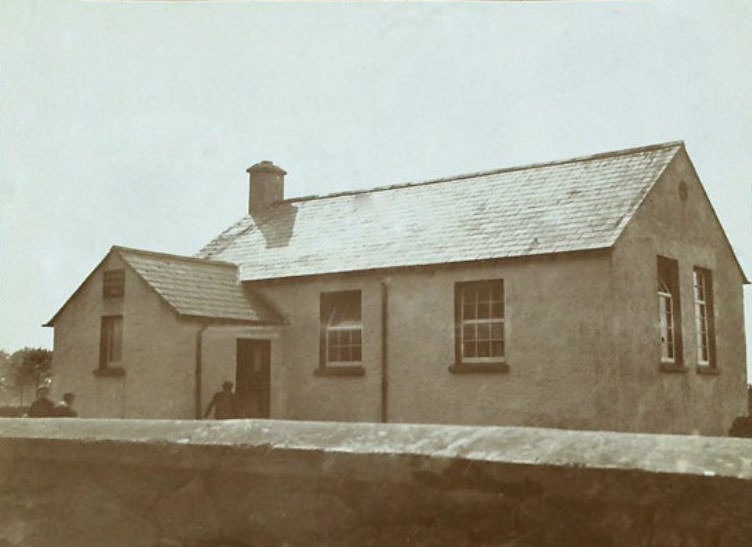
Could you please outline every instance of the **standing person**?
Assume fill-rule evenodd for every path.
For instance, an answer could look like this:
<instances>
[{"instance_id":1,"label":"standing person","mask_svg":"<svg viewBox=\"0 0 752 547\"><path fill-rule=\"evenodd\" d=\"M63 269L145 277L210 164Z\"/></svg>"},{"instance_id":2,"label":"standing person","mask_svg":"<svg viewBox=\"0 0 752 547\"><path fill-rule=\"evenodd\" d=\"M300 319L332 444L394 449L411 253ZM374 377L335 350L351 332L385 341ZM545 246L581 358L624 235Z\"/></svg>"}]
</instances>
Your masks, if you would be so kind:
<instances>
[{"instance_id":1,"label":"standing person","mask_svg":"<svg viewBox=\"0 0 752 547\"><path fill-rule=\"evenodd\" d=\"M28 417L50 417L54 416L54 403L48 398L49 392L49 388L45 386L38 386L36 393L37 397L30 406L28 412Z\"/></svg>"},{"instance_id":2,"label":"standing person","mask_svg":"<svg viewBox=\"0 0 752 547\"><path fill-rule=\"evenodd\" d=\"M63 400L56 405L54 409L54 415L57 417L77 417L78 413L73 409L73 403L76 396L72 393L68 392L63 395Z\"/></svg>"},{"instance_id":3,"label":"standing person","mask_svg":"<svg viewBox=\"0 0 752 547\"><path fill-rule=\"evenodd\" d=\"M203 418L208 418L213 407L214 410L214 418L218 420L235 418L237 416L236 409L235 395L232 390L233 386L233 382L225 381L222 385L222 391L215 393L206 410Z\"/></svg>"}]
</instances>

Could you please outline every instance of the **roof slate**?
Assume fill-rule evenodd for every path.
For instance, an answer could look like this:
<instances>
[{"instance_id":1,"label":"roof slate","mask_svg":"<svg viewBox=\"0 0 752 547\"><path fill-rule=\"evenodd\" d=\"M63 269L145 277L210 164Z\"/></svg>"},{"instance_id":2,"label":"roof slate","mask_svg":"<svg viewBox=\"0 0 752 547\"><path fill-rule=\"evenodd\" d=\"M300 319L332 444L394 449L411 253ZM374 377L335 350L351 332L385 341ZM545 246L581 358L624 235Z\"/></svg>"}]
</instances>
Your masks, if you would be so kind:
<instances>
[{"instance_id":1,"label":"roof slate","mask_svg":"<svg viewBox=\"0 0 752 547\"><path fill-rule=\"evenodd\" d=\"M236 265L228 263L113 246L113 251L117 252L163 299L181 315L204 318L278 324L283 321L278 313L251 291L243 288L238 278Z\"/></svg>"},{"instance_id":2,"label":"roof slate","mask_svg":"<svg viewBox=\"0 0 752 547\"><path fill-rule=\"evenodd\" d=\"M550 163L506 169L420 183L378 188L372 190L285 200L267 209L260 216L245 216L199 251L197 257L219 259L238 264L240 280L249 280L513 257L612 247L638 207L683 143L675 142Z\"/></svg>"}]
</instances>

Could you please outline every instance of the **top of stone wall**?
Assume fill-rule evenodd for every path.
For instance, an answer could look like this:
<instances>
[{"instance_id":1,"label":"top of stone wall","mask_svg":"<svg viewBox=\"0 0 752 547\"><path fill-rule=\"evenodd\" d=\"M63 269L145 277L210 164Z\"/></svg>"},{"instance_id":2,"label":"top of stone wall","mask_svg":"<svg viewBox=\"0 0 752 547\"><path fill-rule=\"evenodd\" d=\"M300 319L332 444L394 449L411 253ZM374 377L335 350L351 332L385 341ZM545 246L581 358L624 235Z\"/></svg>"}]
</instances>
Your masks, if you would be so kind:
<instances>
[{"instance_id":1,"label":"top of stone wall","mask_svg":"<svg viewBox=\"0 0 752 547\"><path fill-rule=\"evenodd\" d=\"M124 445L158 446L176 452L182 447L223 447L224 454L263 451L306 451L330 454L416 456L441 459L456 459L505 464L624 470L745 479L752 479L752 440L716 437L559 430L542 428L284 421L278 420L239 420L215 421L52 419L26 419L0 418L0 447L16 442L55 441L83 446L100 445ZM49 457L64 458L67 452L61 451ZM112 451L114 459L119 451Z\"/></svg>"}]
</instances>

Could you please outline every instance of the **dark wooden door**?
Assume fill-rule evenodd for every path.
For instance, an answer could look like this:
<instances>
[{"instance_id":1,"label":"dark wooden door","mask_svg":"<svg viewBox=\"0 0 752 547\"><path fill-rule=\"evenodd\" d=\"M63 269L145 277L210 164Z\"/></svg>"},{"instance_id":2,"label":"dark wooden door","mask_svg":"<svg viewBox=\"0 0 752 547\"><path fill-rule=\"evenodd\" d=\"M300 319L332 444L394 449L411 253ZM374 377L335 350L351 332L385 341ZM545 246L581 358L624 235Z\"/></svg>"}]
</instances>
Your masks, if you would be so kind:
<instances>
[{"instance_id":1,"label":"dark wooden door","mask_svg":"<svg viewBox=\"0 0 752 547\"><path fill-rule=\"evenodd\" d=\"M270 340L237 339L236 392L236 405L239 417L258 418L270 418Z\"/></svg>"}]
</instances>

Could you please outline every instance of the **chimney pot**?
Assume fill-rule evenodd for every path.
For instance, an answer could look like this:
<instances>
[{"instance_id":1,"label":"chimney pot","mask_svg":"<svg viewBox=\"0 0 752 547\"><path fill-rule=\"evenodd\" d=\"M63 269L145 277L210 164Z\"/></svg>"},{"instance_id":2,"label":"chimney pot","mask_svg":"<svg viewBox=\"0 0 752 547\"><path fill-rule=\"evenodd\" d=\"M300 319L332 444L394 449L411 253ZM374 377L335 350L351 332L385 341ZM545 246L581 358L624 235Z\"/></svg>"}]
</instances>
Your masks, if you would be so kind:
<instances>
[{"instance_id":1,"label":"chimney pot","mask_svg":"<svg viewBox=\"0 0 752 547\"><path fill-rule=\"evenodd\" d=\"M246 171L249 175L249 206L248 211L252 216L258 214L272 204L284 200L284 177L287 172L275 165L272 161L264 160L249 167Z\"/></svg>"}]
</instances>

